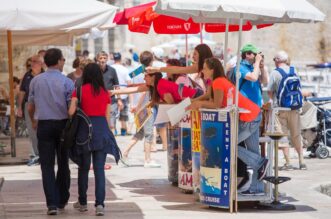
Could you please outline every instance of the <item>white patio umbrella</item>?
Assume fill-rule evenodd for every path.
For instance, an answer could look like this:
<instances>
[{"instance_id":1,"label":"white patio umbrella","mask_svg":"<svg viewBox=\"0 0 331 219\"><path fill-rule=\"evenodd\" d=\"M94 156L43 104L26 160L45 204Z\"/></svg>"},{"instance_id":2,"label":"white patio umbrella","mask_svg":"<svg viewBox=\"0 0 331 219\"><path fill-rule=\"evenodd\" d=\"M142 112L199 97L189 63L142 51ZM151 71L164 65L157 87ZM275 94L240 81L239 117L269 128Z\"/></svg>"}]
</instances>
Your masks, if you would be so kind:
<instances>
[{"instance_id":1,"label":"white patio umbrella","mask_svg":"<svg viewBox=\"0 0 331 219\"><path fill-rule=\"evenodd\" d=\"M188 47L193 47L199 44L201 44L201 39L197 37L193 36L189 36L187 39ZM186 44L186 39L176 39L169 42L169 44L171 44L177 47L184 47ZM208 46L212 46L216 45L216 42L211 40L203 40L203 43L210 45Z\"/></svg>"},{"instance_id":2,"label":"white patio umbrella","mask_svg":"<svg viewBox=\"0 0 331 219\"><path fill-rule=\"evenodd\" d=\"M69 31L70 32L58 31L49 31L51 30L43 31L38 31L40 30L32 31L11 31L12 37L12 42L13 46L23 45L24 46L32 46L36 45L43 46L50 45L59 46L72 45L75 36L82 35L89 31L88 29L84 30L78 31L77 30L73 32ZM7 31L0 31L0 46L6 46L7 44Z\"/></svg>"},{"instance_id":3,"label":"white patio umbrella","mask_svg":"<svg viewBox=\"0 0 331 219\"><path fill-rule=\"evenodd\" d=\"M300 22L323 21L325 17L325 15L305 0L267 0L269 1L261 0L210 0L206 1L196 0L159 0L156 6L156 12L162 14L168 15L185 19L193 18L194 22L207 23L227 22L225 23L239 23L240 27L238 45L237 57L240 57L240 52L242 37L242 30L243 20L249 20L255 24L269 22L277 23L284 22ZM236 86L236 90L235 105L238 106L238 86ZM239 85L239 68L237 68L236 75L236 84ZM232 213L232 203L230 206L230 210ZM237 66L239 66L239 58L237 61Z\"/></svg>"},{"instance_id":4,"label":"white patio umbrella","mask_svg":"<svg viewBox=\"0 0 331 219\"><path fill-rule=\"evenodd\" d=\"M55 44L57 36L67 37L67 39L75 35L79 35L85 32L89 32L91 28L107 29L114 26L113 21L116 13L117 7L94 0L58 0L54 1L36 0L13 0L9 1L5 0L0 0L0 32L7 32L8 53L9 71L10 97L11 114L10 118L11 128L11 153L13 157L16 156L15 143L15 125L14 108L13 77L12 52L12 34L19 36L14 40L19 39L24 43L24 37L26 37L26 42L30 45L29 40L34 37L39 37L42 41L34 41L35 45L46 45L45 37L49 37L51 44Z\"/></svg>"},{"instance_id":5,"label":"white patio umbrella","mask_svg":"<svg viewBox=\"0 0 331 219\"><path fill-rule=\"evenodd\" d=\"M186 19L193 18L194 21L202 23L208 23L226 22L227 24L232 23L240 23L242 27L243 20L249 20L255 23L260 23L271 22L275 23L290 22L311 22L324 21L325 15L312 5L305 0L268 0L266 5L266 0L211 0L207 1L193 0L159 0L156 6L156 12L163 14ZM240 57L241 39L242 30L240 27L237 56ZM238 85L239 75L239 68L237 68L237 83ZM236 107L238 104L238 92L236 92ZM238 58L237 66L239 66L239 60Z\"/></svg>"}]
</instances>

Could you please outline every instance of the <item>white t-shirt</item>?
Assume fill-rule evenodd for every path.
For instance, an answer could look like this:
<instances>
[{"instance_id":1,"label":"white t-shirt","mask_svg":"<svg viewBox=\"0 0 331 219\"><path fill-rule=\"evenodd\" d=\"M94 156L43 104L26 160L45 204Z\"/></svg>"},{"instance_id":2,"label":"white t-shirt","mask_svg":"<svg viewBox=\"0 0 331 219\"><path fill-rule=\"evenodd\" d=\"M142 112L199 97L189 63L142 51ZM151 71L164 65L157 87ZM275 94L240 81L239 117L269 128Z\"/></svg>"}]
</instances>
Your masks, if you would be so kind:
<instances>
[{"instance_id":1,"label":"white t-shirt","mask_svg":"<svg viewBox=\"0 0 331 219\"><path fill-rule=\"evenodd\" d=\"M130 72L129 71L127 68L120 64L116 64L116 63L111 66L116 70L116 71L118 79L120 86L124 86L128 85L128 81L130 84L131 80L131 79L129 75ZM125 94L126 95L122 94L124 95L120 95L121 99L125 99L129 96Z\"/></svg>"},{"instance_id":2,"label":"white t-shirt","mask_svg":"<svg viewBox=\"0 0 331 219\"><path fill-rule=\"evenodd\" d=\"M142 73L132 78L132 83L134 84L145 83L144 76L144 74ZM132 104L133 106L137 106L137 105L142 94L143 93L133 93L132 96Z\"/></svg>"}]
</instances>

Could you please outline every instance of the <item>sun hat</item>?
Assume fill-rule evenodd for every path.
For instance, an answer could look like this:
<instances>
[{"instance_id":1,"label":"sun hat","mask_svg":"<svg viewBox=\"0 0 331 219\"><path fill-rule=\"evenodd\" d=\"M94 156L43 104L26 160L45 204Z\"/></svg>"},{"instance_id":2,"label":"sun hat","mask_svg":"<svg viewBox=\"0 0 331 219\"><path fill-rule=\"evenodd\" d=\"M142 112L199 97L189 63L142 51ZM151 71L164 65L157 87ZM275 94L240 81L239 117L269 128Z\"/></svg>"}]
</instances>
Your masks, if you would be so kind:
<instances>
[{"instance_id":1,"label":"sun hat","mask_svg":"<svg viewBox=\"0 0 331 219\"><path fill-rule=\"evenodd\" d=\"M257 47L255 45L251 44L247 44L243 46L241 50L242 53L246 52L250 52L249 51L254 53L258 53L259 51Z\"/></svg>"}]
</instances>

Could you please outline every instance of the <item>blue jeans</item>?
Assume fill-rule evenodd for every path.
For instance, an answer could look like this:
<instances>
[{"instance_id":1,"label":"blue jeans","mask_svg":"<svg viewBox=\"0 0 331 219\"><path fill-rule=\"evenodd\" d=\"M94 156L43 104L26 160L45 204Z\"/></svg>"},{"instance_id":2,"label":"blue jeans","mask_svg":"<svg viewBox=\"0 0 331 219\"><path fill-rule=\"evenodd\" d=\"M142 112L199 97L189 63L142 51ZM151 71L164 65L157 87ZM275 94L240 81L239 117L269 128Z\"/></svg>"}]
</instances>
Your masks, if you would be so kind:
<instances>
[{"instance_id":1,"label":"blue jeans","mask_svg":"<svg viewBox=\"0 0 331 219\"><path fill-rule=\"evenodd\" d=\"M258 170L262 164L265 158L261 157L259 147L259 127L262 117L261 112L258 117L254 121L250 122L245 122L239 121L238 138L238 142L244 141L247 148L242 147L238 146L238 156L242 161L253 169L252 183L249 189L253 192L263 192L264 190L263 182L258 180Z\"/></svg>"},{"instance_id":2,"label":"blue jeans","mask_svg":"<svg viewBox=\"0 0 331 219\"><path fill-rule=\"evenodd\" d=\"M69 200L70 195L69 191L70 185L70 176L68 152L66 149L60 147L60 139L61 133L65 126L67 120L39 120L38 123L37 134L38 142L39 158L42 175L43 188L46 198L47 207L54 207L63 208ZM54 168L55 164L55 155L57 158L57 162L58 168L56 176Z\"/></svg>"},{"instance_id":3,"label":"blue jeans","mask_svg":"<svg viewBox=\"0 0 331 219\"><path fill-rule=\"evenodd\" d=\"M82 206L87 204L88 177L89 171L90 170L91 158L92 156L93 162L93 167L95 178L95 196L96 200L95 202L95 206L100 205L104 206L105 194L105 174L104 167L106 159L106 153L102 150L96 150L98 151L85 152L81 155L82 157L82 163L79 167L78 174L78 184L79 202Z\"/></svg>"}]
</instances>

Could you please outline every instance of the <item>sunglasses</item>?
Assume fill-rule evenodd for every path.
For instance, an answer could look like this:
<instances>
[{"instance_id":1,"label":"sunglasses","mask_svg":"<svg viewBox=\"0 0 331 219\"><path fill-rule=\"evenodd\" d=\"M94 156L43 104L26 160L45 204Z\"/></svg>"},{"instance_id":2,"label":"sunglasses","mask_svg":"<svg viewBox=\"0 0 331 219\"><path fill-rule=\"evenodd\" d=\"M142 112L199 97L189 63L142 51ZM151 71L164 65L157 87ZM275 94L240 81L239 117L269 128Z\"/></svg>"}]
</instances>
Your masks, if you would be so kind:
<instances>
[{"instance_id":1,"label":"sunglasses","mask_svg":"<svg viewBox=\"0 0 331 219\"><path fill-rule=\"evenodd\" d=\"M256 56L258 54L251 52L253 51L249 51L245 53L248 55L254 54Z\"/></svg>"}]
</instances>

